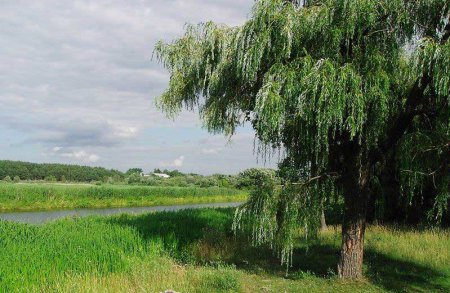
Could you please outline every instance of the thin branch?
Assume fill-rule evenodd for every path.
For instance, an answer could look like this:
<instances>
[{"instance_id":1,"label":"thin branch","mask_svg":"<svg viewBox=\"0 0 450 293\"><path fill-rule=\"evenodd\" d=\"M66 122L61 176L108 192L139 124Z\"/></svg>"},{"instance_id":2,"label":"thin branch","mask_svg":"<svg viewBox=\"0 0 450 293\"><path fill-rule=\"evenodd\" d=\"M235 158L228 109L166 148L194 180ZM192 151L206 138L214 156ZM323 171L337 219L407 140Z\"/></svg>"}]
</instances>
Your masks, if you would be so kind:
<instances>
[{"instance_id":1,"label":"thin branch","mask_svg":"<svg viewBox=\"0 0 450 293\"><path fill-rule=\"evenodd\" d=\"M289 184L292 185L303 185L301 186L307 185L313 182L321 179L333 177L333 178L337 178L341 175L339 173L335 172L331 172L309 178L308 179L302 182L293 182ZM282 187L287 186L285 185L281 185Z\"/></svg>"},{"instance_id":2,"label":"thin branch","mask_svg":"<svg viewBox=\"0 0 450 293\"><path fill-rule=\"evenodd\" d=\"M450 142L447 143L443 145L430 147L430 148L423 150L421 151L425 153L426 152L437 150L443 148L450 147Z\"/></svg>"},{"instance_id":3,"label":"thin branch","mask_svg":"<svg viewBox=\"0 0 450 293\"><path fill-rule=\"evenodd\" d=\"M434 178L434 176L439 169L441 169L441 167L440 167L435 170L429 173L422 172L420 171L416 171L407 169L401 170L401 172L408 173L412 173L421 175L429 177L429 176L433 176Z\"/></svg>"}]
</instances>

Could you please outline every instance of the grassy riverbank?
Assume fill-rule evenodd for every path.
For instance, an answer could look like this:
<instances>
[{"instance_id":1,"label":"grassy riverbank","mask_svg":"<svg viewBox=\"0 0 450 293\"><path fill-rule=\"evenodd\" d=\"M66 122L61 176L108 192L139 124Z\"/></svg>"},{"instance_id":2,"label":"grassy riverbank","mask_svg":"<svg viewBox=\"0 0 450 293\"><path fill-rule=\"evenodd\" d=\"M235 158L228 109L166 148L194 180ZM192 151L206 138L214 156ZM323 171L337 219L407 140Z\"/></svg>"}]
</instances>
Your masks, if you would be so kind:
<instances>
[{"instance_id":1,"label":"grassy riverbank","mask_svg":"<svg viewBox=\"0 0 450 293\"><path fill-rule=\"evenodd\" d=\"M257 250L249 246L245 237L234 237L230 230L233 209L204 210L186 210L174 213L156 213L138 216L95 217L79 219L68 219L40 226L0 222L0 292L160 292L170 288L180 292L391 292L450 292L450 232L446 230L417 230L369 226L366 237L365 280L357 282L343 282L335 278L334 272L340 242L339 231L332 228L320 235L321 243L315 243L307 250L303 240L298 239L294 257L294 265L290 270L289 276L285 279L285 270L267 249Z\"/></svg>"},{"instance_id":2,"label":"grassy riverbank","mask_svg":"<svg viewBox=\"0 0 450 293\"><path fill-rule=\"evenodd\" d=\"M143 186L121 185L103 185L99 186L86 184L68 184L22 183L18 184L6 183L0 183L0 211L25 210L48 210L55 209L88 208L118 207L135 206L174 205L180 204L207 203L242 201L246 199L247 192L231 188L210 187L206 188L194 187L163 187Z\"/></svg>"}]
</instances>

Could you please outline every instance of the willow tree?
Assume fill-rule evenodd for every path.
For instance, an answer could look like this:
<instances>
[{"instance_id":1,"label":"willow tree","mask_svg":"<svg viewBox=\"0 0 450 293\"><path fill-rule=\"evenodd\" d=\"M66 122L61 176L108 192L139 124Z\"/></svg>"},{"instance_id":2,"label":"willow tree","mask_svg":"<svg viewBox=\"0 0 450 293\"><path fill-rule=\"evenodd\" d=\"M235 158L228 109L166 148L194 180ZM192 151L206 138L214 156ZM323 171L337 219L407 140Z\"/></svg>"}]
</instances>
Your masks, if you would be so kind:
<instances>
[{"instance_id":1,"label":"willow tree","mask_svg":"<svg viewBox=\"0 0 450 293\"><path fill-rule=\"evenodd\" d=\"M198 110L206 128L211 132L232 135L237 127L247 122L253 126L261 155L280 150L283 155L280 167L283 184L281 190L277 189L269 176L260 184L261 188L236 214L236 226L251 224L255 243L268 243L281 253L282 261L289 264L293 245L293 236L301 226L306 233L315 233L321 208L328 197L340 194L344 197L341 256L338 266L339 277L356 278L362 276L363 244L368 200L389 159L404 164L402 190L414 195L430 173L428 168L438 168L432 173L437 192L435 207L436 215L443 210L448 202L448 162L450 79L449 0L325 0L309 1L264 0L256 2L248 20L241 26L229 27L211 22L188 26L185 35L169 43L159 42L154 50L158 58L170 72L169 88L158 98L158 105L171 117L183 109ZM410 150L411 145L421 153L430 155L412 156Z\"/></svg>"}]
</instances>

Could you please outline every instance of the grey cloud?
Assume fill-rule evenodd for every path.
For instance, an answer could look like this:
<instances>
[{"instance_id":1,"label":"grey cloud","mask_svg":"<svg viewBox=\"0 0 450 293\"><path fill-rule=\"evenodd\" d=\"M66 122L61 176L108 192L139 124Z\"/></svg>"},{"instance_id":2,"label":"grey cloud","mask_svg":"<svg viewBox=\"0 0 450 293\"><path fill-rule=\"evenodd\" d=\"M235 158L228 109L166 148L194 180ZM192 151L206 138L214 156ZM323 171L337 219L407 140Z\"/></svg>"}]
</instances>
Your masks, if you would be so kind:
<instances>
[{"instance_id":1,"label":"grey cloud","mask_svg":"<svg viewBox=\"0 0 450 293\"><path fill-rule=\"evenodd\" d=\"M113 125L107 121L101 120L87 120L81 121L60 119L49 122L42 122L26 123L22 121L14 125L14 122L9 122L9 124L25 132L33 130L28 139L22 142L23 144L34 143L41 143L48 146L61 146L68 147L93 146L112 147L120 145L124 138L134 138L137 134L137 128Z\"/></svg>"}]
</instances>

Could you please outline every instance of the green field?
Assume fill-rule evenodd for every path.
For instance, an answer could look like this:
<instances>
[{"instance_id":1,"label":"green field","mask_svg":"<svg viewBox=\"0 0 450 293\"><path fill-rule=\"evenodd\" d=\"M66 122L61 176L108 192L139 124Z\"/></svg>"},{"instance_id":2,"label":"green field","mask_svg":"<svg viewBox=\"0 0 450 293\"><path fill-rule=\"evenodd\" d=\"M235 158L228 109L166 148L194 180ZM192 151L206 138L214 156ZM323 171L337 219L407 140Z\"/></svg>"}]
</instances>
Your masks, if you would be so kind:
<instances>
[{"instance_id":1,"label":"green field","mask_svg":"<svg viewBox=\"0 0 450 293\"><path fill-rule=\"evenodd\" d=\"M338 229L331 228L320 235L320 242L311 242L307 250L304 240L298 239L294 256L294 264L286 278L284 268L268 249L258 250L249 246L245 236L235 237L230 230L233 214L233 209L201 209L176 212L155 213L138 216L93 217L78 219L67 219L40 226L0 222L0 292L159 292L170 289L182 292L450 292L450 230L428 230L422 231L403 228L370 226L366 235L365 279L357 282L341 281L335 277L334 272L339 250L340 238Z\"/></svg>"},{"instance_id":2,"label":"green field","mask_svg":"<svg viewBox=\"0 0 450 293\"><path fill-rule=\"evenodd\" d=\"M25 210L44 210L78 208L91 208L114 207L169 205L201 203L209 203L242 201L246 199L247 192L231 188L211 187L206 188L196 187L163 187L120 185L103 185L99 186L87 184L77 184L23 183L18 184L6 183L0 183L0 211Z\"/></svg>"}]
</instances>

